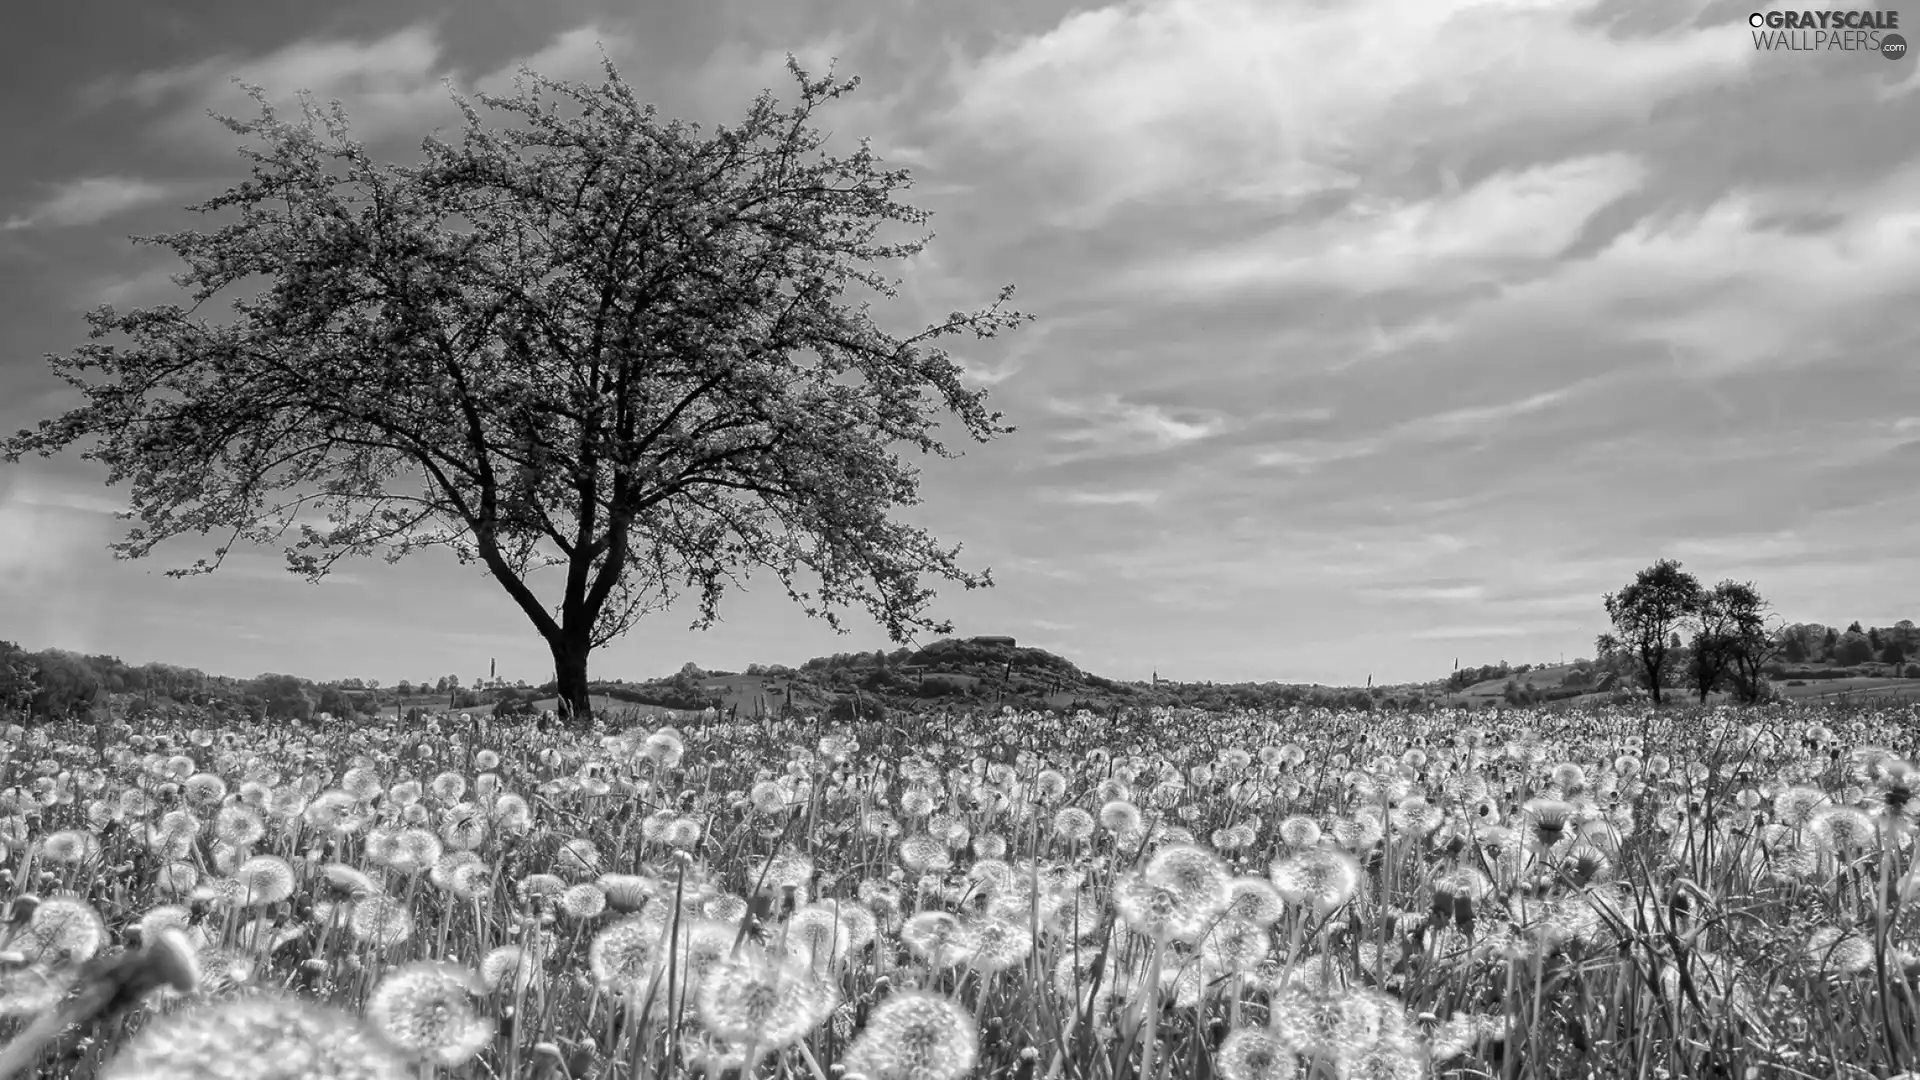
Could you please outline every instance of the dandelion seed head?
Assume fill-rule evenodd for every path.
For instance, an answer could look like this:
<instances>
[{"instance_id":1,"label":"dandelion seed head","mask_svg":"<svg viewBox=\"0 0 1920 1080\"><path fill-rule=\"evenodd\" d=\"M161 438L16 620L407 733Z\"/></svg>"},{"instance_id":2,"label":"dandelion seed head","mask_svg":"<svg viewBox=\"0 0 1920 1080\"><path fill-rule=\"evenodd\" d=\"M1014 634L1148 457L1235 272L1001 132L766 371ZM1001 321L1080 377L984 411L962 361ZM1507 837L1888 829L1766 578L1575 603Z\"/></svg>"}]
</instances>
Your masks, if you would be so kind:
<instances>
[{"instance_id":1,"label":"dandelion seed head","mask_svg":"<svg viewBox=\"0 0 1920 1080\"><path fill-rule=\"evenodd\" d=\"M878 1080L956 1080L973 1072L979 1057L979 1034L972 1017L947 997L920 991L894 992L871 1010L866 1026L847 1050L847 1070Z\"/></svg>"},{"instance_id":2,"label":"dandelion seed head","mask_svg":"<svg viewBox=\"0 0 1920 1080\"><path fill-rule=\"evenodd\" d=\"M474 1057L491 1042L496 1027L491 1019L478 1014L472 998L487 991L485 982L473 971L450 963L423 960L398 967L385 975L368 1000L366 1011L369 1022L387 1041L413 1058L444 1066L459 1066Z\"/></svg>"},{"instance_id":3,"label":"dandelion seed head","mask_svg":"<svg viewBox=\"0 0 1920 1080\"><path fill-rule=\"evenodd\" d=\"M387 1045L368 1025L340 1008L290 996L262 995L235 999L161 1016L148 1023L111 1059L101 1074L102 1080L411 1080L414 1074L404 1056Z\"/></svg>"}]
</instances>

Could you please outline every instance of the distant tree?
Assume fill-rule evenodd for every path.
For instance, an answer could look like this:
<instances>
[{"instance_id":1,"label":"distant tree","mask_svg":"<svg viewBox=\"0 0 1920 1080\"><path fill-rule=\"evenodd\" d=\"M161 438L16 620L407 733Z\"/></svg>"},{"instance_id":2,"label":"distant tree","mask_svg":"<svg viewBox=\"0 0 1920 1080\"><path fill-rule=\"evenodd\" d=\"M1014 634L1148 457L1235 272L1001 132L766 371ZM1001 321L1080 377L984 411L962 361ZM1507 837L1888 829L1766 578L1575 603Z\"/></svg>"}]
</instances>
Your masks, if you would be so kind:
<instances>
[{"instance_id":1,"label":"distant tree","mask_svg":"<svg viewBox=\"0 0 1920 1080\"><path fill-rule=\"evenodd\" d=\"M345 556L382 554L395 559L435 545L486 567L549 645L563 702L587 710L589 654L688 591L698 594L698 625L712 625L724 591L755 569L771 573L802 610L840 629L839 611L861 606L897 640L950 627L927 616L926 575L981 588L992 578L960 567L957 551L893 515L918 500L919 476L900 451L951 457L942 430L983 442L1011 431L934 340L959 333L987 339L1026 320L996 302L898 338L870 315L866 294L897 295L877 261L912 258L925 242L878 243L881 229L924 224L928 213L897 200L910 175L878 168L870 147L830 156L813 114L858 81L811 78L790 60L800 102L783 111L766 92L739 125L711 132L658 120L610 65L599 87L525 74L512 96L479 95L496 124L465 98L459 145L427 138L416 166L373 161L338 107L283 119L257 90L258 119L222 119L242 139L252 176L200 206L228 219L216 228L150 238L183 258L191 304L89 314L94 342L49 362L86 403L0 444L5 458L57 454L82 441L128 494L136 527L113 550L134 559L177 537L218 532L230 538L176 576L216 571L233 543L282 544L296 524L301 538L285 550L290 570L317 582ZM235 321L210 323L211 300L264 279L265 288L235 300ZM535 592L547 569L560 570L556 598ZM299 522L324 506L327 526Z\"/></svg>"},{"instance_id":2,"label":"distant tree","mask_svg":"<svg viewBox=\"0 0 1920 1080\"><path fill-rule=\"evenodd\" d=\"M28 710L38 690L37 682L38 668L34 657L23 648L11 642L0 641L0 713Z\"/></svg>"},{"instance_id":3,"label":"distant tree","mask_svg":"<svg viewBox=\"0 0 1920 1080\"><path fill-rule=\"evenodd\" d=\"M1848 625L1846 633L1859 634L1864 632L1861 624L1857 619Z\"/></svg>"},{"instance_id":4,"label":"distant tree","mask_svg":"<svg viewBox=\"0 0 1920 1080\"><path fill-rule=\"evenodd\" d=\"M1840 638L1832 654L1838 664L1849 667L1871 662L1874 656L1874 650L1865 633L1850 630Z\"/></svg>"},{"instance_id":5,"label":"distant tree","mask_svg":"<svg viewBox=\"0 0 1920 1080\"><path fill-rule=\"evenodd\" d=\"M1838 644L1839 636L1838 631L1831 627L1827 627L1822 642L1822 655L1831 657Z\"/></svg>"},{"instance_id":6,"label":"distant tree","mask_svg":"<svg viewBox=\"0 0 1920 1080\"><path fill-rule=\"evenodd\" d=\"M292 675L269 674L254 680L250 687L252 694L260 701L260 715L269 720L294 720L304 722L311 719L317 706L315 698L302 680ZM349 709L335 715L351 715Z\"/></svg>"},{"instance_id":7,"label":"distant tree","mask_svg":"<svg viewBox=\"0 0 1920 1080\"><path fill-rule=\"evenodd\" d=\"M1771 606L1751 583L1723 580L1713 590L1712 597L1721 621L1730 667L1742 697L1750 704L1761 701L1769 691L1765 670L1787 643L1797 640L1780 630L1770 619Z\"/></svg>"},{"instance_id":8,"label":"distant tree","mask_svg":"<svg viewBox=\"0 0 1920 1080\"><path fill-rule=\"evenodd\" d=\"M90 658L77 653L59 649L49 649L37 654L35 680L37 687L32 703L33 713L43 717L67 717L91 708L101 694L109 692Z\"/></svg>"},{"instance_id":9,"label":"distant tree","mask_svg":"<svg viewBox=\"0 0 1920 1080\"><path fill-rule=\"evenodd\" d=\"M1634 657L1656 705L1662 702L1662 679L1669 673L1669 659L1676 650L1674 642L1680 627L1696 614L1704 593L1696 577L1682 569L1678 561L1663 559L1638 573L1634 581L1603 598L1618 643Z\"/></svg>"},{"instance_id":10,"label":"distant tree","mask_svg":"<svg viewBox=\"0 0 1920 1080\"><path fill-rule=\"evenodd\" d=\"M1881 662L1891 665L1900 665L1905 661L1908 655L1903 640L1889 635L1880 650L1879 657Z\"/></svg>"},{"instance_id":11,"label":"distant tree","mask_svg":"<svg viewBox=\"0 0 1920 1080\"><path fill-rule=\"evenodd\" d=\"M434 684L434 689L436 693L446 693L450 689L449 676L441 676Z\"/></svg>"},{"instance_id":12,"label":"distant tree","mask_svg":"<svg viewBox=\"0 0 1920 1080\"><path fill-rule=\"evenodd\" d=\"M1883 646L1883 641L1881 632L1878 627L1874 627L1867 630L1867 637L1874 651L1878 652Z\"/></svg>"},{"instance_id":13,"label":"distant tree","mask_svg":"<svg viewBox=\"0 0 1920 1080\"><path fill-rule=\"evenodd\" d=\"M1802 637L1797 634L1790 633L1783 636L1781 650L1783 658L1789 662L1797 664L1807 662L1809 655L1806 645Z\"/></svg>"},{"instance_id":14,"label":"distant tree","mask_svg":"<svg viewBox=\"0 0 1920 1080\"><path fill-rule=\"evenodd\" d=\"M1732 617L1721 597L1720 588L1702 593L1693 621L1694 626L1687 658L1687 673L1701 704L1705 704L1711 692L1719 687L1731 669L1736 645L1732 629Z\"/></svg>"},{"instance_id":15,"label":"distant tree","mask_svg":"<svg viewBox=\"0 0 1920 1080\"><path fill-rule=\"evenodd\" d=\"M396 685L395 689L397 694L402 697L410 696L413 691L412 683L408 680L402 679Z\"/></svg>"}]
</instances>

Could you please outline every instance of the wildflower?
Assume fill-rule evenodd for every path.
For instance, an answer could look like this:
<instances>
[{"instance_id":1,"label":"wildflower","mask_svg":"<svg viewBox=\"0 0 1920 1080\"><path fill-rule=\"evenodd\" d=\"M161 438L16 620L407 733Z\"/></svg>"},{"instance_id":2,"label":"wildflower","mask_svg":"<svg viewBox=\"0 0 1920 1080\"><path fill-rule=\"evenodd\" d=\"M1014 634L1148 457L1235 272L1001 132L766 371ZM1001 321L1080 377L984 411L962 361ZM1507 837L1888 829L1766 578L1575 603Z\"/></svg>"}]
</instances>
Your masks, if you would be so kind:
<instances>
[{"instance_id":1,"label":"wildflower","mask_svg":"<svg viewBox=\"0 0 1920 1080\"><path fill-rule=\"evenodd\" d=\"M1263 958L1272 946L1271 938L1265 929L1235 918L1227 918L1216 923L1201 942L1202 954L1211 968L1217 972L1247 972Z\"/></svg>"},{"instance_id":2,"label":"wildflower","mask_svg":"<svg viewBox=\"0 0 1920 1080\"><path fill-rule=\"evenodd\" d=\"M488 952L482 959L479 970L481 980L490 991L511 993L527 991L541 974L540 966L522 947L509 945L498 947Z\"/></svg>"},{"instance_id":3,"label":"wildflower","mask_svg":"<svg viewBox=\"0 0 1920 1080\"><path fill-rule=\"evenodd\" d=\"M900 932L901 941L918 956L934 967L955 966L967 959L972 950L972 943L965 927L951 914L938 911L922 911L907 919Z\"/></svg>"},{"instance_id":4,"label":"wildflower","mask_svg":"<svg viewBox=\"0 0 1920 1080\"><path fill-rule=\"evenodd\" d=\"M1528 802L1523 808L1534 842L1542 849L1552 848L1565 838L1566 829L1575 808L1561 800L1537 798Z\"/></svg>"},{"instance_id":5,"label":"wildflower","mask_svg":"<svg viewBox=\"0 0 1920 1080\"><path fill-rule=\"evenodd\" d=\"M429 790L434 798L445 805L459 802L467 791L467 782L465 777L458 772L446 771L435 776L431 782Z\"/></svg>"},{"instance_id":6,"label":"wildflower","mask_svg":"<svg viewBox=\"0 0 1920 1080\"><path fill-rule=\"evenodd\" d=\"M1270 879L1283 900L1290 904L1308 906L1323 917L1346 904L1358 890L1361 879L1359 864L1350 854L1333 848L1319 847L1295 853L1271 864Z\"/></svg>"},{"instance_id":7,"label":"wildflower","mask_svg":"<svg viewBox=\"0 0 1920 1080\"><path fill-rule=\"evenodd\" d=\"M64 963L78 964L90 960L107 942L107 932L103 920L92 906L77 898L55 896L42 899L33 909L21 931L10 943L12 949L21 953L31 962Z\"/></svg>"},{"instance_id":8,"label":"wildflower","mask_svg":"<svg viewBox=\"0 0 1920 1080\"><path fill-rule=\"evenodd\" d=\"M244 849L259 842L266 836L266 826L260 812L241 802L220 808L214 819L214 834L222 842L232 847Z\"/></svg>"},{"instance_id":9,"label":"wildflower","mask_svg":"<svg viewBox=\"0 0 1920 1080\"><path fill-rule=\"evenodd\" d=\"M1268 1031L1255 1028L1238 1028L1229 1032L1216 1052L1215 1067L1223 1080L1293 1080L1300 1075L1298 1058L1291 1049Z\"/></svg>"},{"instance_id":10,"label":"wildflower","mask_svg":"<svg viewBox=\"0 0 1920 1080\"><path fill-rule=\"evenodd\" d=\"M488 824L485 812L476 804L469 802L460 802L442 811L440 823L440 837L446 846L454 849L471 851L479 848L485 841Z\"/></svg>"},{"instance_id":11,"label":"wildflower","mask_svg":"<svg viewBox=\"0 0 1920 1080\"><path fill-rule=\"evenodd\" d=\"M414 1058L446 1066L457 1066L473 1058L493 1040L494 1021L477 1013L471 998L486 991L486 984L473 971L447 963L425 961L407 964L388 973L367 1001L368 1021L391 1043Z\"/></svg>"},{"instance_id":12,"label":"wildflower","mask_svg":"<svg viewBox=\"0 0 1920 1080\"><path fill-rule=\"evenodd\" d=\"M935 872L951 867L951 858L946 844L932 836L920 834L905 839L900 844L899 855L902 865L916 873Z\"/></svg>"},{"instance_id":13,"label":"wildflower","mask_svg":"<svg viewBox=\"0 0 1920 1080\"><path fill-rule=\"evenodd\" d=\"M1031 929L995 915L984 915L970 921L966 927L966 935L972 947L972 955L967 962L975 970L987 972L1003 970L1019 965L1031 953L1034 942Z\"/></svg>"},{"instance_id":14,"label":"wildflower","mask_svg":"<svg viewBox=\"0 0 1920 1080\"><path fill-rule=\"evenodd\" d=\"M949 998L921 991L905 991L892 994L873 1009L866 1026L846 1052L847 1072L878 1080L956 1080L971 1073L978 1061L979 1037L972 1018Z\"/></svg>"},{"instance_id":15,"label":"wildflower","mask_svg":"<svg viewBox=\"0 0 1920 1080\"><path fill-rule=\"evenodd\" d=\"M653 976L655 955L662 938L662 927L654 920L633 916L610 924L596 934L589 945L588 964L599 992L615 997L643 995Z\"/></svg>"},{"instance_id":16,"label":"wildflower","mask_svg":"<svg viewBox=\"0 0 1920 1080\"><path fill-rule=\"evenodd\" d=\"M1053 835L1068 843L1083 843L1092 836L1095 826L1094 817L1086 811L1076 807L1068 807L1060 810L1054 816L1052 824Z\"/></svg>"},{"instance_id":17,"label":"wildflower","mask_svg":"<svg viewBox=\"0 0 1920 1080\"><path fill-rule=\"evenodd\" d=\"M563 843L556 855L554 865L556 871L563 876L579 878L597 875L601 869L601 858L598 848L592 841L582 838L574 838Z\"/></svg>"},{"instance_id":18,"label":"wildflower","mask_svg":"<svg viewBox=\"0 0 1920 1080\"><path fill-rule=\"evenodd\" d=\"M227 793L227 784L220 776L209 773L201 772L188 777L183 785L183 795L189 804L203 810L211 809L220 805Z\"/></svg>"},{"instance_id":19,"label":"wildflower","mask_svg":"<svg viewBox=\"0 0 1920 1080\"><path fill-rule=\"evenodd\" d=\"M398 899L378 894L362 897L355 902L347 925L354 938L378 947L390 947L402 944L412 936L413 918L403 903Z\"/></svg>"},{"instance_id":20,"label":"wildflower","mask_svg":"<svg viewBox=\"0 0 1920 1080\"><path fill-rule=\"evenodd\" d=\"M360 1080L409 1080L415 1074L407 1061L355 1016L333 1006L290 996L264 995L237 999L159 1017L144 1026L106 1065L101 1080Z\"/></svg>"},{"instance_id":21,"label":"wildflower","mask_svg":"<svg viewBox=\"0 0 1920 1080\"><path fill-rule=\"evenodd\" d=\"M1274 995L1270 1007L1270 1027L1277 1040L1302 1056L1320 1054L1339 1059L1358 1055L1377 1041L1385 1017L1379 1002L1365 993L1333 987L1294 986Z\"/></svg>"},{"instance_id":22,"label":"wildflower","mask_svg":"<svg viewBox=\"0 0 1920 1080\"><path fill-rule=\"evenodd\" d=\"M1278 828L1279 836L1282 842L1290 847L1299 848L1308 848L1316 845L1321 841L1322 831L1319 825L1309 817L1294 815L1283 820Z\"/></svg>"},{"instance_id":23,"label":"wildflower","mask_svg":"<svg viewBox=\"0 0 1920 1080\"><path fill-rule=\"evenodd\" d=\"M273 855L259 855L248 859L238 867L234 876L244 892L244 903L253 906L264 906L280 903L292 897L295 886L295 875L290 865L283 859Z\"/></svg>"},{"instance_id":24,"label":"wildflower","mask_svg":"<svg viewBox=\"0 0 1920 1080\"><path fill-rule=\"evenodd\" d=\"M343 863L332 863L322 867L321 880L333 894L343 899L356 899L381 893L382 889L374 880L362 871Z\"/></svg>"},{"instance_id":25,"label":"wildflower","mask_svg":"<svg viewBox=\"0 0 1920 1080\"><path fill-rule=\"evenodd\" d=\"M824 961L830 964L839 962L844 955L845 942L840 938L840 924L832 909L818 904L810 904L794 912L787 922L786 935L786 947L789 955L810 967L814 967Z\"/></svg>"},{"instance_id":26,"label":"wildflower","mask_svg":"<svg viewBox=\"0 0 1920 1080\"><path fill-rule=\"evenodd\" d=\"M826 1020L840 1000L834 983L817 980L804 968L787 959L751 951L715 965L703 979L697 996L699 1016L709 1031L717 1037L742 1042L750 1041L770 1051L793 1044Z\"/></svg>"},{"instance_id":27,"label":"wildflower","mask_svg":"<svg viewBox=\"0 0 1920 1080\"><path fill-rule=\"evenodd\" d=\"M1143 821L1139 809L1130 801L1123 799L1113 799L1102 806L1099 817L1101 826L1123 843L1131 843L1143 830Z\"/></svg>"},{"instance_id":28,"label":"wildflower","mask_svg":"<svg viewBox=\"0 0 1920 1080\"><path fill-rule=\"evenodd\" d=\"M64 830L48 834L41 844L41 858L48 863L76 865L98 857L100 850L99 840L91 833L83 830Z\"/></svg>"},{"instance_id":29,"label":"wildflower","mask_svg":"<svg viewBox=\"0 0 1920 1080\"><path fill-rule=\"evenodd\" d=\"M1229 896L1226 912L1230 916L1259 927L1269 927L1284 914L1284 902L1276 889L1268 881L1255 877L1237 877L1229 885Z\"/></svg>"}]
</instances>

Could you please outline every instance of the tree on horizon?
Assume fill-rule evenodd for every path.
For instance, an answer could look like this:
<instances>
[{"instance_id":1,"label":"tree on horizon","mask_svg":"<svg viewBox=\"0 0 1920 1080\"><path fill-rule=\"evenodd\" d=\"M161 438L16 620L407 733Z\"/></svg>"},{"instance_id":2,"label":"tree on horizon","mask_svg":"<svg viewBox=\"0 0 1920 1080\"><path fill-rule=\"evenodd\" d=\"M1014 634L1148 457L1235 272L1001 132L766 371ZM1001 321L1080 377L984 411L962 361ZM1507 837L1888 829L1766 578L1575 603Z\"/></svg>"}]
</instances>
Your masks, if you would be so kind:
<instances>
[{"instance_id":1,"label":"tree on horizon","mask_svg":"<svg viewBox=\"0 0 1920 1080\"><path fill-rule=\"evenodd\" d=\"M1604 595L1603 603L1615 630L1595 643L1602 652L1623 651L1633 657L1656 705L1661 704L1663 679L1680 648L1677 631L1698 613L1705 595L1699 581L1675 560L1663 559L1637 573L1635 580L1617 592Z\"/></svg>"},{"instance_id":2,"label":"tree on horizon","mask_svg":"<svg viewBox=\"0 0 1920 1080\"><path fill-rule=\"evenodd\" d=\"M932 339L965 332L987 339L1030 318L995 303L899 338L880 328L849 288L893 299L896 286L870 264L915 255L927 242L877 243L882 225L925 223L928 213L895 200L909 174L879 168L869 147L829 157L812 115L859 82L812 79L789 57L801 100L783 111L765 91L737 128L660 123L607 62L598 88L523 72L513 95L477 98L507 122L494 127L467 98L453 97L466 120L458 146L429 137L415 166L378 163L349 134L345 111L304 102L298 122L281 119L257 87L258 119L221 121L245 138L251 177L195 208L234 219L215 228L142 239L182 256L192 305L90 312L91 343L47 361L86 403L0 444L7 460L56 454L80 442L130 493L132 529L114 552L140 559L171 538L222 533L218 548L172 577L215 571L234 543L284 543L289 570L318 582L343 556L381 554L389 561L440 546L499 581L551 648L560 701L584 716L589 654L690 590L698 595L697 629L713 624L723 591L757 569L775 575L793 602L842 631L837 611L862 606L898 641L951 627L926 615L929 575L977 589L993 582L893 511L918 502L919 474L897 451L955 457L935 435L943 415L978 443L1011 432ZM223 324L201 317L203 305L252 285ZM550 568L562 579L555 598L534 591Z\"/></svg>"}]
</instances>

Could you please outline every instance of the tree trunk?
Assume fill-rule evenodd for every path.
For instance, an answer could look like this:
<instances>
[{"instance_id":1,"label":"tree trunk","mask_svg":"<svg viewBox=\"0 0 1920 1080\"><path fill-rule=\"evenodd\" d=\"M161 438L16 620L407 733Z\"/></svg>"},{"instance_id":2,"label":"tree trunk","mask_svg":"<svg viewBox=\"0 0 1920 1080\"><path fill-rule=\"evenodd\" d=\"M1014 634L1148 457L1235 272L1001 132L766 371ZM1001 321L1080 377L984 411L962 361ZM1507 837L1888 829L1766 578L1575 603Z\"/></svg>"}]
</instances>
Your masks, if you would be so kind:
<instances>
[{"instance_id":1,"label":"tree trunk","mask_svg":"<svg viewBox=\"0 0 1920 1080\"><path fill-rule=\"evenodd\" d=\"M558 640L550 640L549 645L554 658L556 678L557 710L563 720L571 726L584 726L590 720L590 700L588 690L588 661L590 647L585 639L563 634Z\"/></svg>"}]
</instances>

